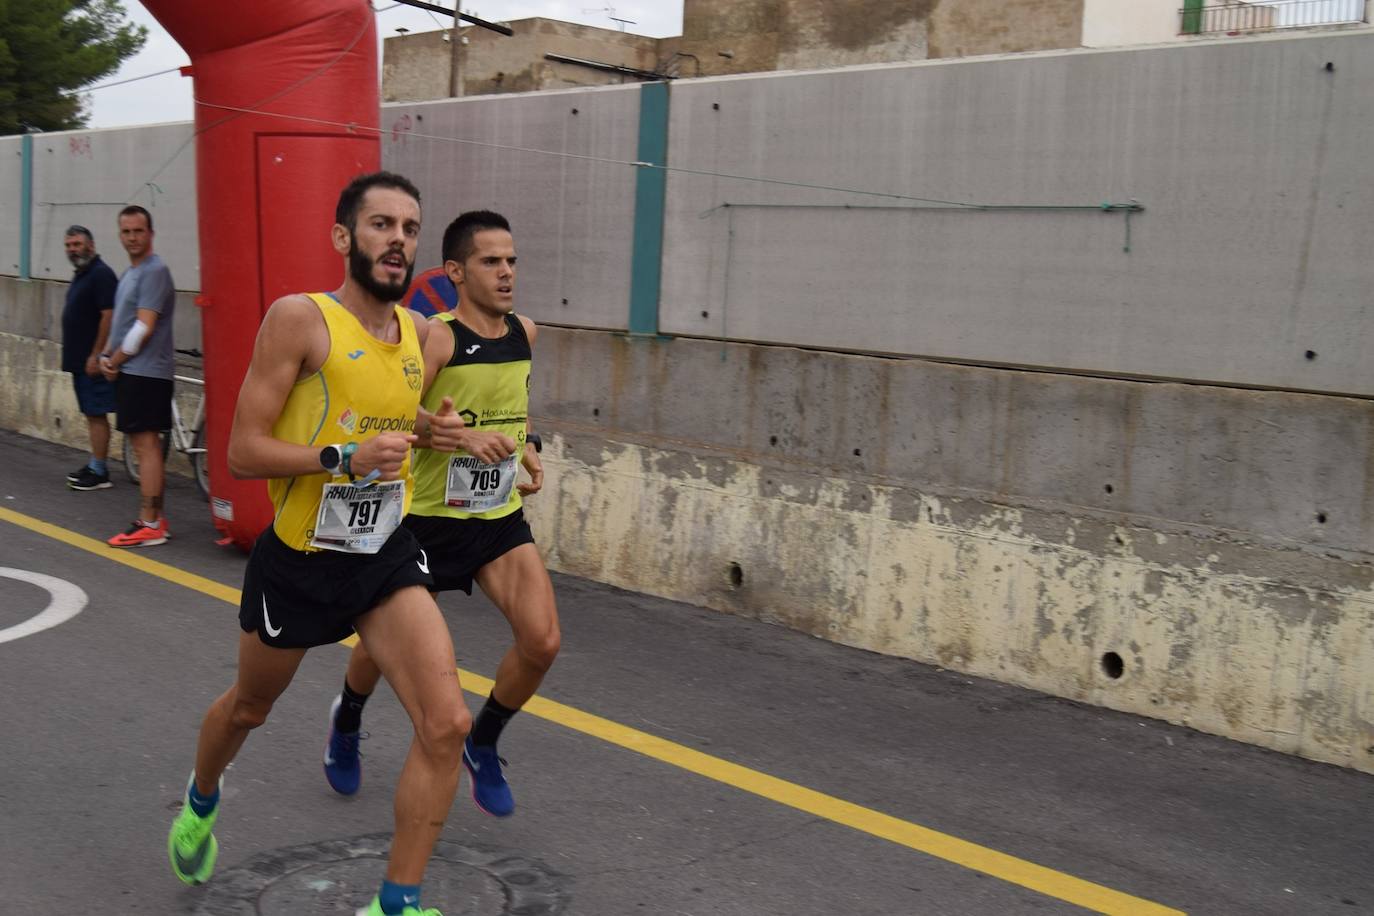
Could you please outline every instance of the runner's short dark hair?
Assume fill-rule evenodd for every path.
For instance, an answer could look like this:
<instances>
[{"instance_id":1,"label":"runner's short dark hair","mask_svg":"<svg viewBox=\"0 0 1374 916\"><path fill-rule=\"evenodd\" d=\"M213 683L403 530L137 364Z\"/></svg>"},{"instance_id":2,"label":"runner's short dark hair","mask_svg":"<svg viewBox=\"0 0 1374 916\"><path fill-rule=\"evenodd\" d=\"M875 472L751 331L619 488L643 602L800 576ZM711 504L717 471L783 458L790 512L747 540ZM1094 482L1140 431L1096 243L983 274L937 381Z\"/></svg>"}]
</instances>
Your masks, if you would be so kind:
<instances>
[{"instance_id":1,"label":"runner's short dark hair","mask_svg":"<svg viewBox=\"0 0 1374 916\"><path fill-rule=\"evenodd\" d=\"M443 237L442 250L445 261L454 261L462 265L471 254L475 248L473 240L476 233L486 230L498 229L510 232L510 224L504 216L489 210L478 210L465 212L452 221L446 229Z\"/></svg>"},{"instance_id":2,"label":"runner's short dark hair","mask_svg":"<svg viewBox=\"0 0 1374 916\"><path fill-rule=\"evenodd\" d=\"M357 176L341 191L336 207L335 222L346 227L351 231L355 229L357 216L362 200L368 190L379 187L398 190L410 196L419 204L421 200L420 192L413 183L401 175L386 170Z\"/></svg>"}]
</instances>

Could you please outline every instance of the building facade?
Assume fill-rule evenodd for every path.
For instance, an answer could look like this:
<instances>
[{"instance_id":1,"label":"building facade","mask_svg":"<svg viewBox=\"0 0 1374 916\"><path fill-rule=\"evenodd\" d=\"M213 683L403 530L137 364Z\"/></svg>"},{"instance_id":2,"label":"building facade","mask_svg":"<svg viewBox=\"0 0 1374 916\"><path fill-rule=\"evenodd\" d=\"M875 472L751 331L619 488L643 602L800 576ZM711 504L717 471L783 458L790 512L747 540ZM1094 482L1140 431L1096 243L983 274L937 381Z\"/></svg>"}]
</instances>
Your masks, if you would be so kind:
<instances>
[{"instance_id":1,"label":"building facade","mask_svg":"<svg viewBox=\"0 0 1374 916\"><path fill-rule=\"evenodd\" d=\"M384 41L383 101L411 101L457 96L605 85L652 79L811 69L1059 49L1124 47L1297 29L1368 28L1369 0L1269 0L1263 3L1238 0L683 0L683 35L661 39L541 18L510 22L515 36L507 37L479 27L464 27L456 48L447 30L403 35Z\"/></svg>"}]
</instances>

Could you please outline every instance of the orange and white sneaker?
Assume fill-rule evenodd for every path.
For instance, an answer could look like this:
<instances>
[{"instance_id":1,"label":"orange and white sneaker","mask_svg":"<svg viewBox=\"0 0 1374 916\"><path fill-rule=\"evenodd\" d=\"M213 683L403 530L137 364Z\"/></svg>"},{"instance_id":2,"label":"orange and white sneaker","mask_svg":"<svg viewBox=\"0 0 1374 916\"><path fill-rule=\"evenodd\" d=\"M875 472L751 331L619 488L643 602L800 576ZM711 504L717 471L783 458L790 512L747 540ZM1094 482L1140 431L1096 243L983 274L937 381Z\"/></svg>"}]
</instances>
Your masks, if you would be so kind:
<instances>
[{"instance_id":1,"label":"orange and white sneaker","mask_svg":"<svg viewBox=\"0 0 1374 916\"><path fill-rule=\"evenodd\" d=\"M165 543L170 535L165 517L152 523L139 519L134 520L127 530L110 538L107 542L110 546L120 548L156 546Z\"/></svg>"}]
</instances>

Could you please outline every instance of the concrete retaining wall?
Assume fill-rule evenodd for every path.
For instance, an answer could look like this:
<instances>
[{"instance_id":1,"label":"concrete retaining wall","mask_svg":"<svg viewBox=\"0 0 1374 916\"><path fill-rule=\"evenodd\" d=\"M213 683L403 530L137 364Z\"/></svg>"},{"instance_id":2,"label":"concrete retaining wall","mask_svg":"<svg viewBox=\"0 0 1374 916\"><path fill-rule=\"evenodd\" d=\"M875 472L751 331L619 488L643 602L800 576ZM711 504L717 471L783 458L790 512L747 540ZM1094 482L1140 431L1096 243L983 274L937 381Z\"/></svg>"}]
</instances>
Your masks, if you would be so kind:
<instances>
[{"instance_id":1,"label":"concrete retaining wall","mask_svg":"<svg viewBox=\"0 0 1374 916\"><path fill-rule=\"evenodd\" d=\"M78 408L70 374L61 370L61 315L67 283L17 280L0 276L0 427L79 449L90 448L85 422ZM194 303L195 293L178 293L174 331L177 348L201 348L200 314ZM178 402L189 424L200 391L189 385L177 386ZM179 356L178 373L198 379L202 375L196 362ZM169 458L169 467L174 473L190 474L190 468L185 456L174 454ZM121 458L123 446L122 436L115 431L110 449L111 457ZM121 252L111 255L116 272L120 271Z\"/></svg>"},{"instance_id":2,"label":"concrete retaining wall","mask_svg":"<svg viewBox=\"0 0 1374 916\"><path fill-rule=\"evenodd\" d=\"M700 341L641 342L598 333L545 329L537 350L534 395L550 482L528 508L553 568L625 587L789 625L821 637L1174 722L1272 748L1374 773L1374 568L1368 547L1374 537L1374 403L1356 399L1096 379Z\"/></svg>"}]
</instances>

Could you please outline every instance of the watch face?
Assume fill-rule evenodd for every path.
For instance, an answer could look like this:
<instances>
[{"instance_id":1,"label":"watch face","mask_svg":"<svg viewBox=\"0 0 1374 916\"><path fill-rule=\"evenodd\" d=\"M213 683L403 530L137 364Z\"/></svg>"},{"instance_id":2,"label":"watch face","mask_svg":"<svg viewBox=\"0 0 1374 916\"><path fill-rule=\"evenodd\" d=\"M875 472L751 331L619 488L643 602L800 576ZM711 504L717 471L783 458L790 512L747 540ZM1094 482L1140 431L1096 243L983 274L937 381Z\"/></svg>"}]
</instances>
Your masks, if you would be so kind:
<instances>
[{"instance_id":1,"label":"watch face","mask_svg":"<svg viewBox=\"0 0 1374 916\"><path fill-rule=\"evenodd\" d=\"M323 468L331 470L339 466L340 460L340 456L339 449L335 446L328 446L321 451L320 456L320 462Z\"/></svg>"}]
</instances>

